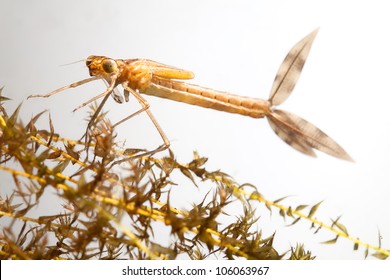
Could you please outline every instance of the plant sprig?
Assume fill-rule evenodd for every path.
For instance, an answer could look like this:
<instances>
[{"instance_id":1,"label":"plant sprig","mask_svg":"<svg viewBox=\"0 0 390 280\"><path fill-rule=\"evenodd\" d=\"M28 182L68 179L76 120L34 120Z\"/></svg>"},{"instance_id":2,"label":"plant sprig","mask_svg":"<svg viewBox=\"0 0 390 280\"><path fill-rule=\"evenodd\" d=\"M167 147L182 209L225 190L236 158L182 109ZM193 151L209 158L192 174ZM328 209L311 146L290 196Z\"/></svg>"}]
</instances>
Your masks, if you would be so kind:
<instances>
[{"instance_id":1,"label":"plant sprig","mask_svg":"<svg viewBox=\"0 0 390 280\"><path fill-rule=\"evenodd\" d=\"M303 244L298 244L286 252L279 252L273 247L274 235L263 237L256 214L256 205L264 205L271 211L275 208L284 219L292 219L291 225L304 220L309 222L316 232L322 227L337 237L324 243L331 244L344 237L354 243L354 250L363 247L374 252L372 256L383 259L389 256L390 252L378 246L373 246L349 235L347 229L338 218L326 223L314 218L320 204L292 207L281 204L283 198L272 201L265 198L256 188L248 184L239 185L226 173L219 171L209 171L206 167L207 158L199 156L197 152L187 165L177 161L172 150L165 156L132 157L142 149L124 149L116 141L115 134L103 111L91 129L88 136L89 141L71 140L54 133L54 125L49 116L48 130L36 127L36 122L44 113L36 115L25 126L19 118L20 106L9 116L1 103L0 110L0 168L2 173L11 175L12 182L2 186L0 201L1 232L0 237L0 259L175 259L179 257L193 259L217 258L236 259L313 259L311 252L306 250ZM175 180L178 173L197 189L207 185L210 189L200 202L179 211L171 201L171 195L177 190ZM37 205L54 202L47 195L54 192L58 209L44 216L35 216ZM161 224L170 230L166 237L168 244L161 243L158 228ZM227 215L235 220L228 222L222 222ZM230 204L238 205L232 213ZM114 163L127 158L120 166ZM7 101L6 97L1 97L0 102Z\"/></svg>"}]
</instances>

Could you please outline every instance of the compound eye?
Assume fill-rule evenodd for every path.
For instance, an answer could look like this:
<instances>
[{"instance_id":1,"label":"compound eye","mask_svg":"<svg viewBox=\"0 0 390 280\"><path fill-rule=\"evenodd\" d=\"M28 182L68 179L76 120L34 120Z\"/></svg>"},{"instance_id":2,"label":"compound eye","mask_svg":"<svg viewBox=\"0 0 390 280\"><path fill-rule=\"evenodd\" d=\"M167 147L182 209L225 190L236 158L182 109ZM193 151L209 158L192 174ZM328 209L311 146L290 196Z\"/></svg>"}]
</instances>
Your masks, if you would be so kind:
<instances>
[{"instance_id":1,"label":"compound eye","mask_svg":"<svg viewBox=\"0 0 390 280\"><path fill-rule=\"evenodd\" d=\"M112 59L105 59L103 62L103 68L106 73L110 74L114 72L117 68L117 66L116 62Z\"/></svg>"}]
</instances>

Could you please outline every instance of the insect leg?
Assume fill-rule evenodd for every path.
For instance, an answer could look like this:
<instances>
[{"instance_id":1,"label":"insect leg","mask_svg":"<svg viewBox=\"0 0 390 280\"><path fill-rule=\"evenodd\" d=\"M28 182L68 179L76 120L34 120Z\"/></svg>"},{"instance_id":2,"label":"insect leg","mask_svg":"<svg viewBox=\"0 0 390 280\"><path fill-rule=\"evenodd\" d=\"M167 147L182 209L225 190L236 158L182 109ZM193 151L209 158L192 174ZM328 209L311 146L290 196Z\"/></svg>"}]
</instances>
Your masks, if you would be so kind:
<instances>
[{"instance_id":1,"label":"insect leg","mask_svg":"<svg viewBox=\"0 0 390 280\"><path fill-rule=\"evenodd\" d=\"M114 89L116 85L116 78L118 77L114 77L111 82L109 87L102 93L83 103L79 106L74 109L73 112L74 112L81 108L98 99L107 95L108 95L113 92Z\"/></svg>"},{"instance_id":2,"label":"insect leg","mask_svg":"<svg viewBox=\"0 0 390 280\"><path fill-rule=\"evenodd\" d=\"M169 148L170 144L169 140L149 109L150 105L149 104L139 93L132 89L125 83L124 82L123 86L127 92L131 93L137 100L140 104L141 104L142 108L136 112L125 118L113 125L113 127L117 126L138 114L145 111L160 135L164 143L162 145L151 151L135 155L136 156L131 157L131 159L138 157L141 157L153 154L164 150L168 148ZM115 162L114 163L114 164L118 164L126 161L130 159L127 158L125 159L119 160Z\"/></svg>"},{"instance_id":3,"label":"insect leg","mask_svg":"<svg viewBox=\"0 0 390 280\"><path fill-rule=\"evenodd\" d=\"M47 98L57 93L65 90L71 88L77 87L84 84L101 78L97 77L90 77L92 78L85 79L71 84L60 88L47 94L37 94L28 96L27 99L32 98L40 97Z\"/></svg>"}]
</instances>

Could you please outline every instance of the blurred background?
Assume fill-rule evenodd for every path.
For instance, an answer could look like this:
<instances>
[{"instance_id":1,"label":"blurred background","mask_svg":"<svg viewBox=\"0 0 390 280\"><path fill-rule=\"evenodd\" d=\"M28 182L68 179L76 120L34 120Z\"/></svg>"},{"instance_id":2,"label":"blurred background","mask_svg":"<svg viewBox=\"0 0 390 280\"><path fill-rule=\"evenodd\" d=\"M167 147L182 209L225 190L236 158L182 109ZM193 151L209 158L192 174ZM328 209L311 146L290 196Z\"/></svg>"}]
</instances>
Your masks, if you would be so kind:
<instances>
[{"instance_id":1,"label":"blurred background","mask_svg":"<svg viewBox=\"0 0 390 280\"><path fill-rule=\"evenodd\" d=\"M77 139L85 132L87 107L72 114L74 108L104 90L106 86L100 81L60 93L48 99L26 99L30 94L45 93L89 76L84 62L61 66L93 55L103 55L114 58L146 58L193 71L196 76L192 83L241 95L267 99L276 73L285 56L293 45L317 27L320 29L298 83L290 97L281 107L310 121L332 137L354 158L355 163L345 162L318 152L318 158L311 158L297 152L278 139L264 119L253 119L146 96L152 111L171 142L171 148L181 162L190 161L194 150L209 158L207 169L219 169L233 176L238 183L253 183L265 197L271 200L290 195L284 205L312 204L325 200L315 216L324 221L343 215L340 221L347 227L349 234L374 245L378 245L378 230L383 248L390 248L389 196L390 178L390 113L389 106L390 20L387 1L302 1L245 1L115 0L56 1L50 0L0 0L0 86L4 86L3 95L14 99L5 106L11 111L23 101L22 116L26 122L34 115L44 110L49 110L57 132L68 138ZM259 226L267 236L276 232L275 247L282 252L301 242L320 259L363 259L365 250L353 251L353 243L341 239L334 245L319 244L335 236L323 231L313 236L308 221L287 228L282 218L263 209ZM117 131L119 136L129 147L154 148L162 143L147 115L141 115L125 123ZM140 107L134 99L130 104L118 104L110 100L106 106L112 120L119 120ZM176 206L186 208L206 191L182 186L183 190L177 189ZM13 183L8 173L0 172L1 194L8 194ZM38 210L44 213L55 206L49 204L40 206ZM41 121L46 125L48 116Z\"/></svg>"}]
</instances>

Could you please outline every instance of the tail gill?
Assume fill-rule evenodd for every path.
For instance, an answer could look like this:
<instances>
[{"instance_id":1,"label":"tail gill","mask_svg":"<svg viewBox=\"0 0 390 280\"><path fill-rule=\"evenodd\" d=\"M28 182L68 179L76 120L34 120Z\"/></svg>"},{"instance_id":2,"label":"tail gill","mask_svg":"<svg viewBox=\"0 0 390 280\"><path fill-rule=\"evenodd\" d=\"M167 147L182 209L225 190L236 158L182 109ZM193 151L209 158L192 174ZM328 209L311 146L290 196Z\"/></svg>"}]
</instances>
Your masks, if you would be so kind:
<instances>
[{"instance_id":1,"label":"tail gill","mask_svg":"<svg viewBox=\"0 0 390 280\"><path fill-rule=\"evenodd\" d=\"M303 153L311 156L315 156L314 148L318 150L340 159L352 161L352 159L342 147L317 127L305 120L289 112L275 109L275 106L279 105L285 101L289 96L298 80L314 40L319 29L312 32L296 44L290 51L285 58L278 71L274 81L269 100L270 107L266 115L271 127L280 138L292 147Z\"/></svg>"},{"instance_id":2,"label":"tail gill","mask_svg":"<svg viewBox=\"0 0 390 280\"><path fill-rule=\"evenodd\" d=\"M330 137L318 128L309 122L298 116L289 112L274 109L266 116L271 127L278 136L285 142L297 150L309 156L315 156L314 148L337 158L349 161L353 161L346 151Z\"/></svg>"}]
</instances>

